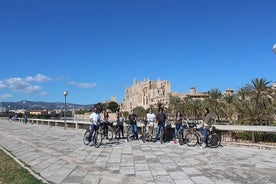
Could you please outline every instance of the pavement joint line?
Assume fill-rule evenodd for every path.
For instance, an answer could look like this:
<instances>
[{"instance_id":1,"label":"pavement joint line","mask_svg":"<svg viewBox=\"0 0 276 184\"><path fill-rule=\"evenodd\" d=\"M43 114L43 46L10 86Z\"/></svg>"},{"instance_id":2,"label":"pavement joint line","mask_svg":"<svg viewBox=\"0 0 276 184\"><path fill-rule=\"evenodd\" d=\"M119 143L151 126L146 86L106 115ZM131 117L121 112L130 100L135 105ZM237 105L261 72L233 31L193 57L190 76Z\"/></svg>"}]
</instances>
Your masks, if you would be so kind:
<instances>
[{"instance_id":1,"label":"pavement joint line","mask_svg":"<svg viewBox=\"0 0 276 184\"><path fill-rule=\"evenodd\" d=\"M43 183L48 184L49 184L48 181L43 178L43 177L36 173L29 167L23 162L18 159L12 154L5 149L1 146L0 145L1 150L2 150L15 161L22 167L25 169L31 174L35 177L43 182Z\"/></svg>"}]
</instances>

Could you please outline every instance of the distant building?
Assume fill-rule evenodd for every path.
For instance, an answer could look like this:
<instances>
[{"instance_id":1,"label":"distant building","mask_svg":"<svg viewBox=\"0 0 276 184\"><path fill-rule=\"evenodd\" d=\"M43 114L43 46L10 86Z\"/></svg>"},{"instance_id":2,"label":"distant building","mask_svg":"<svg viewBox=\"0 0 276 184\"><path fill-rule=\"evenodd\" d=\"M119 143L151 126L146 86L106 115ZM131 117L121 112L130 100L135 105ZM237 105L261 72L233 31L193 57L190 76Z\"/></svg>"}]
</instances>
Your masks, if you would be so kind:
<instances>
[{"instance_id":1,"label":"distant building","mask_svg":"<svg viewBox=\"0 0 276 184\"><path fill-rule=\"evenodd\" d=\"M189 92L188 94L175 92L171 92L171 84L169 81L163 80L158 79L157 81L150 81L149 79L145 79L142 81L138 82L134 79L133 83L131 87L126 87L125 92L125 97L121 105L121 110L124 111L129 111L134 108L138 106L142 106L146 109L150 107L151 106L155 106L159 103L162 103L165 107L169 104L171 97L176 96L180 97L182 99L186 99L184 98L189 97L193 99L204 99L209 97L210 96L206 93L197 93L195 87L191 87Z\"/></svg>"},{"instance_id":2,"label":"distant building","mask_svg":"<svg viewBox=\"0 0 276 184\"><path fill-rule=\"evenodd\" d=\"M134 79L131 87L126 87L125 92L125 97L121 105L121 110L125 111L129 111L134 108L138 106L143 106L141 107L147 108L151 106L152 105L157 105L159 101L160 102L164 104L168 104L171 94L171 85L169 81L163 81L159 80L155 81L150 81L149 79L145 79L142 81L138 82Z\"/></svg>"}]
</instances>

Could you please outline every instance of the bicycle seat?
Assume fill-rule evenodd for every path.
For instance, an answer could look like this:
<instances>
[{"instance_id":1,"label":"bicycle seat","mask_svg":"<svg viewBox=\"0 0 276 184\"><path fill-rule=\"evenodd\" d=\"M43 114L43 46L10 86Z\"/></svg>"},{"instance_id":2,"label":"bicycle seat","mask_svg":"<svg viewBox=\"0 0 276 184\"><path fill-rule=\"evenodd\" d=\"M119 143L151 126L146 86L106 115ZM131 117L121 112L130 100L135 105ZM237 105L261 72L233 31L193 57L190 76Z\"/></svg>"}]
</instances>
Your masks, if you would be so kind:
<instances>
[{"instance_id":1,"label":"bicycle seat","mask_svg":"<svg viewBox=\"0 0 276 184\"><path fill-rule=\"evenodd\" d=\"M194 122L188 122L188 127L191 128L196 128L196 123Z\"/></svg>"}]
</instances>

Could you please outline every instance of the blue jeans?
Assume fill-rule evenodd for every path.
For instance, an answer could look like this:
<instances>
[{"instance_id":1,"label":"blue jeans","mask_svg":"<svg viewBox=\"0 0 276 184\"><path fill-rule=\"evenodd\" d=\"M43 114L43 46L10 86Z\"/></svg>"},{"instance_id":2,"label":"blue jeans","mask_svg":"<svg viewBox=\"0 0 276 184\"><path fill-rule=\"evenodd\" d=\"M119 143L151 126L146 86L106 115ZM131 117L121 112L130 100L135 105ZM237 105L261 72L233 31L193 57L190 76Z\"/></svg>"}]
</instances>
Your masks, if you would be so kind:
<instances>
[{"instance_id":1,"label":"blue jeans","mask_svg":"<svg viewBox=\"0 0 276 184\"><path fill-rule=\"evenodd\" d=\"M208 129L201 127L199 130L203 136L203 140L202 138L203 143L206 143L206 141Z\"/></svg>"},{"instance_id":2,"label":"blue jeans","mask_svg":"<svg viewBox=\"0 0 276 184\"><path fill-rule=\"evenodd\" d=\"M135 139L138 139L137 126L136 124L132 124L130 125L131 127L132 133Z\"/></svg>"},{"instance_id":3,"label":"blue jeans","mask_svg":"<svg viewBox=\"0 0 276 184\"><path fill-rule=\"evenodd\" d=\"M155 141L157 141L157 140L161 130L162 127L164 132L165 132L165 125L158 125L157 127ZM165 136L165 135L164 134L164 136Z\"/></svg>"},{"instance_id":4,"label":"blue jeans","mask_svg":"<svg viewBox=\"0 0 276 184\"><path fill-rule=\"evenodd\" d=\"M181 131L182 135L184 131L184 127L181 125L176 125L173 139L175 140L177 135L178 130L181 129Z\"/></svg>"}]
</instances>

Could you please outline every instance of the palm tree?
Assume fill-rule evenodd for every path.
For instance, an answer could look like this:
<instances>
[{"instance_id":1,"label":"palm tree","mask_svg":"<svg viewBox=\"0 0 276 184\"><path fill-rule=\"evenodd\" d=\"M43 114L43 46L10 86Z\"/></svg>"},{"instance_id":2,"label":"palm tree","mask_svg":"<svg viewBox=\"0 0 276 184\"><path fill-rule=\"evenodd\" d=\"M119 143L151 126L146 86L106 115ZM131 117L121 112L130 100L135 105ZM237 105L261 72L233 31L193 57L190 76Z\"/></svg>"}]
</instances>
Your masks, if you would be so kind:
<instances>
[{"instance_id":1,"label":"palm tree","mask_svg":"<svg viewBox=\"0 0 276 184\"><path fill-rule=\"evenodd\" d=\"M235 95L231 94L226 94L228 95L224 95L222 99L222 110L224 114L225 114L227 119L230 123L231 125L233 122L233 116L235 113L235 108L234 103L235 99Z\"/></svg>"},{"instance_id":2,"label":"palm tree","mask_svg":"<svg viewBox=\"0 0 276 184\"><path fill-rule=\"evenodd\" d=\"M177 96L172 97L170 98L169 107L171 107L172 113L174 114L177 112L175 111L179 111L181 109L179 108L181 104L181 98Z\"/></svg>"},{"instance_id":3,"label":"palm tree","mask_svg":"<svg viewBox=\"0 0 276 184\"><path fill-rule=\"evenodd\" d=\"M252 124L252 123L263 124L263 123L270 124L270 123L273 119L273 112L274 108L273 103L273 97L271 89L272 88L268 86L270 82L266 81L265 79L261 78L260 79L256 78L257 79L253 79L251 84L248 84L237 94L240 95L239 101L236 104L237 111L240 116L238 117L240 117L239 121L243 123Z\"/></svg>"},{"instance_id":4,"label":"palm tree","mask_svg":"<svg viewBox=\"0 0 276 184\"><path fill-rule=\"evenodd\" d=\"M202 115L203 109L203 104L202 106L203 102L201 100L197 99L193 99L189 97L187 97L184 102L186 111L187 118L191 118L195 120L195 121L200 119Z\"/></svg>"},{"instance_id":5,"label":"palm tree","mask_svg":"<svg viewBox=\"0 0 276 184\"><path fill-rule=\"evenodd\" d=\"M219 113L221 109L220 110L221 106L220 108L222 94L221 91L215 88L212 89L208 92L209 96L208 100L207 98L207 103L210 108L210 109L214 114L216 118L215 118L216 120L220 121L220 117L219 114L221 113Z\"/></svg>"}]
</instances>

